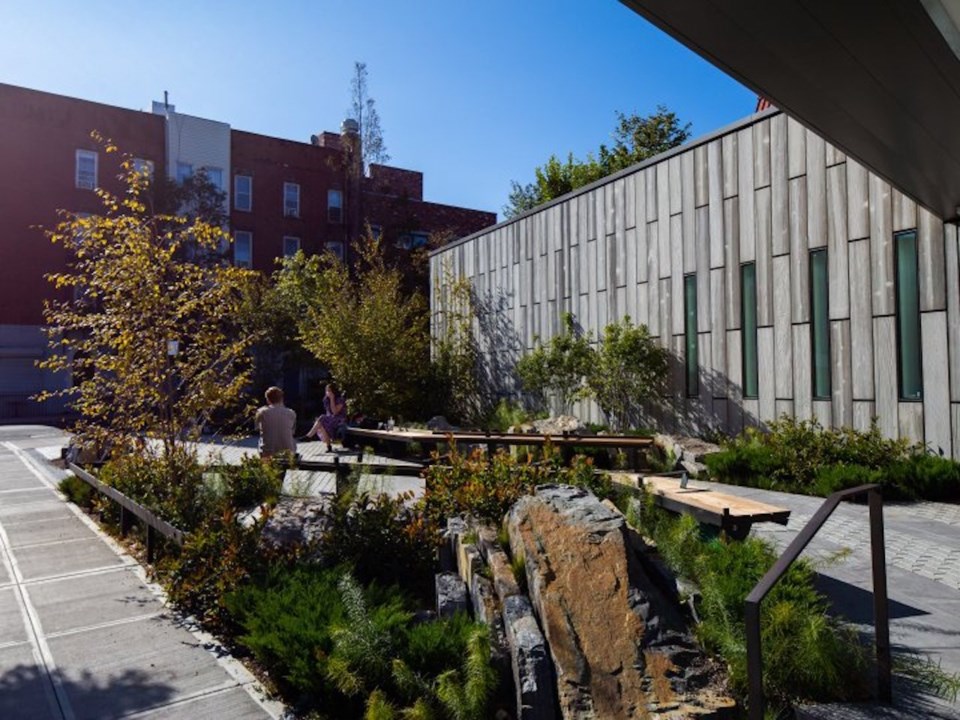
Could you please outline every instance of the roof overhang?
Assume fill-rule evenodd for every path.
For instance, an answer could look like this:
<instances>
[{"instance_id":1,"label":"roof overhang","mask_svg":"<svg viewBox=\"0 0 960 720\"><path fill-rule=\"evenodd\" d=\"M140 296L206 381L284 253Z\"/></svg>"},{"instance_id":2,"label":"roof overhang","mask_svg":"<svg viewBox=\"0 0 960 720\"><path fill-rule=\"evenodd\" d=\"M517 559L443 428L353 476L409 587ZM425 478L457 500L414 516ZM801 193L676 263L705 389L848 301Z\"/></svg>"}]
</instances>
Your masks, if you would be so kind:
<instances>
[{"instance_id":1,"label":"roof overhang","mask_svg":"<svg viewBox=\"0 0 960 720\"><path fill-rule=\"evenodd\" d=\"M956 219L960 205L960 4L952 0L621 0L624 4L846 152L944 219Z\"/></svg>"}]
</instances>

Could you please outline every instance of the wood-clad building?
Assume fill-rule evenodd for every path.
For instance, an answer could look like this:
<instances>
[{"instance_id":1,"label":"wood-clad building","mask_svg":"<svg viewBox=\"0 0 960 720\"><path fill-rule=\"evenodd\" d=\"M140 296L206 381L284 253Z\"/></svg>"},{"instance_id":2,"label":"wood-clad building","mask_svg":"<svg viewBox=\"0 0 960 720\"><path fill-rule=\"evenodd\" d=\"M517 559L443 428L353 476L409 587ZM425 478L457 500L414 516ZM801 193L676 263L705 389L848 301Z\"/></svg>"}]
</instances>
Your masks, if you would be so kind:
<instances>
[{"instance_id":1,"label":"wood-clad building","mask_svg":"<svg viewBox=\"0 0 960 720\"><path fill-rule=\"evenodd\" d=\"M663 427L691 432L721 429L731 434L785 414L819 419L824 426L867 428L874 416L887 436L912 438L960 459L960 274L957 227L940 219L792 118L773 108L434 252L431 258L433 324L438 332L445 321L451 278L468 277L475 291L476 327L484 351L489 382L504 394L517 392L510 369L518 356L560 330L562 314L569 311L583 328L596 334L608 324L625 316L645 325L671 353L670 390L655 420ZM580 407L581 416L600 420L596 407Z\"/></svg>"}]
</instances>

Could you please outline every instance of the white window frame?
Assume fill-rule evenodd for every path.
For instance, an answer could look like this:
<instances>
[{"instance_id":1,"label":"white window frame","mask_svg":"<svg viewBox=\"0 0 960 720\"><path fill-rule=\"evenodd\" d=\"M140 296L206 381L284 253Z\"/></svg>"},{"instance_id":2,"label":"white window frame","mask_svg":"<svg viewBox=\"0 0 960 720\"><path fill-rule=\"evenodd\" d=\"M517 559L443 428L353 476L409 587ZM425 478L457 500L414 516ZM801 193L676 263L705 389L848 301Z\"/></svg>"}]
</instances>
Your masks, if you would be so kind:
<instances>
[{"instance_id":1,"label":"white window frame","mask_svg":"<svg viewBox=\"0 0 960 720\"><path fill-rule=\"evenodd\" d=\"M283 191L283 213L284 217L289 217L300 218L300 186L298 183L284 182ZM293 191L295 195L295 203L288 203L288 193Z\"/></svg>"},{"instance_id":2,"label":"white window frame","mask_svg":"<svg viewBox=\"0 0 960 720\"><path fill-rule=\"evenodd\" d=\"M239 211L252 212L253 177L249 175L237 174L234 180L234 208ZM241 179L247 180L248 188L244 193L240 188ZM241 204L241 197L246 197L246 202L245 206Z\"/></svg>"},{"instance_id":3,"label":"white window frame","mask_svg":"<svg viewBox=\"0 0 960 720\"><path fill-rule=\"evenodd\" d=\"M328 208L328 222L335 223L343 223L343 191L331 188L328 192L327 204ZM333 201L336 197L336 202Z\"/></svg>"},{"instance_id":4,"label":"white window frame","mask_svg":"<svg viewBox=\"0 0 960 720\"><path fill-rule=\"evenodd\" d=\"M301 241L299 237L286 235L283 238L283 257L292 257L301 249ZM292 252L288 252L288 242L296 243Z\"/></svg>"},{"instance_id":5,"label":"white window frame","mask_svg":"<svg viewBox=\"0 0 960 720\"><path fill-rule=\"evenodd\" d=\"M325 250L332 252L342 261L344 260L344 245L343 241L336 240L338 241L327 241L325 244Z\"/></svg>"},{"instance_id":6,"label":"white window frame","mask_svg":"<svg viewBox=\"0 0 960 720\"><path fill-rule=\"evenodd\" d=\"M234 265L240 267L252 268L252 263L253 233L250 231L236 230L234 233L234 254L233 252ZM238 250L240 245L241 235L246 242L248 258L245 260L240 260Z\"/></svg>"},{"instance_id":7,"label":"white window frame","mask_svg":"<svg viewBox=\"0 0 960 720\"><path fill-rule=\"evenodd\" d=\"M177 161L176 166L176 181L181 184L193 175L193 167L192 163Z\"/></svg>"},{"instance_id":8,"label":"white window frame","mask_svg":"<svg viewBox=\"0 0 960 720\"><path fill-rule=\"evenodd\" d=\"M80 189L94 190L97 186L98 180L98 153L95 151L77 149L75 157L75 186ZM93 164L92 181L85 176L81 174L81 160L92 160Z\"/></svg>"}]
</instances>

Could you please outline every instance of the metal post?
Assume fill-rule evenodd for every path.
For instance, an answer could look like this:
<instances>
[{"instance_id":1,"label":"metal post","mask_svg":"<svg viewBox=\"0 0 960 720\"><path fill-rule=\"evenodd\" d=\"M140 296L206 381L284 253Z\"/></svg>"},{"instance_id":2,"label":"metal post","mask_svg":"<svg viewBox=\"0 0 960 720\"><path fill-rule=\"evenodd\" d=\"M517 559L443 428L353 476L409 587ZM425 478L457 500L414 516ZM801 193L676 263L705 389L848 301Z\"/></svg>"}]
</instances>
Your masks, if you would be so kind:
<instances>
[{"instance_id":1,"label":"metal post","mask_svg":"<svg viewBox=\"0 0 960 720\"><path fill-rule=\"evenodd\" d=\"M868 494L870 523L875 634L877 669L877 686L878 698L881 702L890 703L892 699L891 674L892 670L891 653L889 634L889 614L885 557L882 496L878 489L873 489Z\"/></svg>"},{"instance_id":2,"label":"metal post","mask_svg":"<svg viewBox=\"0 0 960 720\"><path fill-rule=\"evenodd\" d=\"M132 524L132 519L131 514L122 504L120 507L120 529L121 537L126 537Z\"/></svg>"},{"instance_id":3,"label":"metal post","mask_svg":"<svg viewBox=\"0 0 960 720\"><path fill-rule=\"evenodd\" d=\"M764 714L764 701L762 671L762 653L760 623L760 607L759 602L752 602L748 600L745 605L745 616L748 674L748 714L749 720L763 720Z\"/></svg>"},{"instance_id":4,"label":"metal post","mask_svg":"<svg viewBox=\"0 0 960 720\"><path fill-rule=\"evenodd\" d=\"M147 530L147 563L153 563L156 556L156 544L157 540L156 535L156 531L152 525L148 525Z\"/></svg>"}]
</instances>

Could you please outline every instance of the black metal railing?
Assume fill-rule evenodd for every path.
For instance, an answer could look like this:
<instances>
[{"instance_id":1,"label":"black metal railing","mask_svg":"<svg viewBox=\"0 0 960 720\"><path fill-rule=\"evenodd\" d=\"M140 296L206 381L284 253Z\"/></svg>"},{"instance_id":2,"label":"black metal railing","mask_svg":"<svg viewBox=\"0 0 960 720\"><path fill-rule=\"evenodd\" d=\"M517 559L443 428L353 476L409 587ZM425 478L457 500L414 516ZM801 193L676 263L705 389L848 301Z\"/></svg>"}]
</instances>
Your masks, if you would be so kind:
<instances>
[{"instance_id":1,"label":"black metal railing","mask_svg":"<svg viewBox=\"0 0 960 720\"><path fill-rule=\"evenodd\" d=\"M68 467L74 475L88 484L101 494L109 498L120 506L120 521L121 535L125 536L132 526L133 518L139 519L146 528L146 541L147 561L152 563L156 557L158 544L157 535L163 536L179 546L183 545L185 533L157 516L151 511L116 489L103 483L82 468L71 462Z\"/></svg>"},{"instance_id":2,"label":"black metal railing","mask_svg":"<svg viewBox=\"0 0 960 720\"><path fill-rule=\"evenodd\" d=\"M889 636L889 616L884 541L882 494L879 485L871 484L836 492L829 496L772 567L748 595L745 602L745 615L748 670L748 715L751 720L762 720L764 712L763 676L761 641L760 606L763 600L805 548L843 499L866 493L868 497L872 566L875 638L877 669L877 690L879 701L886 703L891 702L891 652Z\"/></svg>"}]
</instances>

